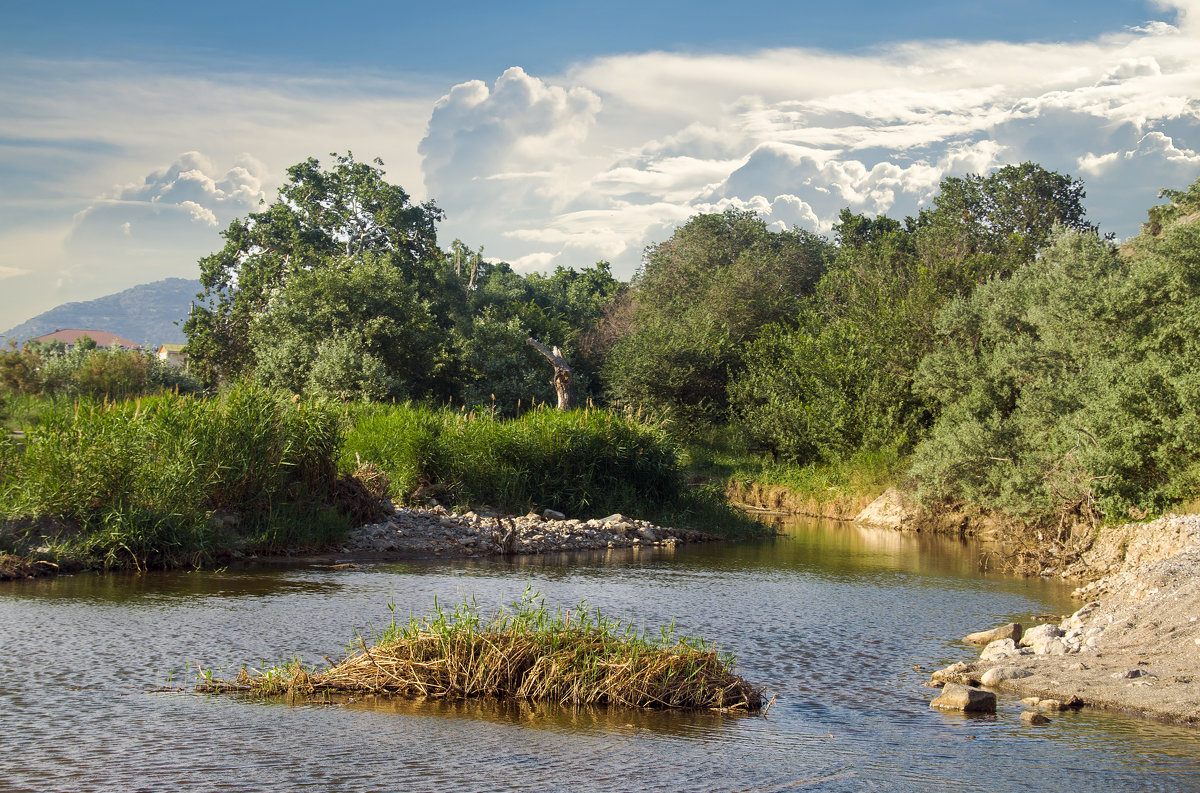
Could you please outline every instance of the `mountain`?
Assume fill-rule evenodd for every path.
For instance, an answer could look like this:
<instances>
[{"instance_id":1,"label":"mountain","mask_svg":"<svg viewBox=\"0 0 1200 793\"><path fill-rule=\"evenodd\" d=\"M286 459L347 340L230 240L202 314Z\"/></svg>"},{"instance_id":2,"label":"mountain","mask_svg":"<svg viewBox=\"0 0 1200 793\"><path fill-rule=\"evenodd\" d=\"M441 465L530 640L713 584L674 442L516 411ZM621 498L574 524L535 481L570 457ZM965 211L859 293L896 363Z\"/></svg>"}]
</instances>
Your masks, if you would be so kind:
<instances>
[{"instance_id":1,"label":"mountain","mask_svg":"<svg viewBox=\"0 0 1200 793\"><path fill-rule=\"evenodd\" d=\"M185 343L181 325L189 313L192 300L202 287L199 281L179 278L168 278L88 301L65 303L36 316L4 333L2 342L14 339L19 342L61 329L94 329L108 331L136 342L155 347L165 343Z\"/></svg>"}]
</instances>

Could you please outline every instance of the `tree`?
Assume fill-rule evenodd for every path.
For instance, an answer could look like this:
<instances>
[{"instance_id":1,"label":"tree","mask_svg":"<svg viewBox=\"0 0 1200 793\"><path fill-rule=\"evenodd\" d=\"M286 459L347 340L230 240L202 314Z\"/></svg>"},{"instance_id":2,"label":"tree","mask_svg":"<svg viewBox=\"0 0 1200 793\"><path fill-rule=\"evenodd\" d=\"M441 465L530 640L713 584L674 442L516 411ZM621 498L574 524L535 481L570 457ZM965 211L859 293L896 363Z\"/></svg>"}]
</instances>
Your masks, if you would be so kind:
<instances>
[{"instance_id":1,"label":"tree","mask_svg":"<svg viewBox=\"0 0 1200 793\"><path fill-rule=\"evenodd\" d=\"M604 369L612 394L620 400L675 414L689 424L719 420L727 414L729 381L741 370L744 346L758 336L764 326L772 322L793 323L800 305L824 271L831 251L826 240L801 230L773 232L754 213L732 210L719 214L698 215L679 228L666 241L647 248L642 269L634 280L630 311L612 314L612 320L628 323L629 332L607 351Z\"/></svg>"},{"instance_id":2,"label":"tree","mask_svg":"<svg viewBox=\"0 0 1200 793\"><path fill-rule=\"evenodd\" d=\"M264 309L250 324L248 346L257 363L254 376L259 382L296 393L312 393L344 399L376 399L426 397L435 389L437 363L445 337L434 324L426 303L385 255L365 254L310 271L294 273L283 286L274 291Z\"/></svg>"},{"instance_id":3,"label":"tree","mask_svg":"<svg viewBox=\"0 0 1200 793\"><path fill-rule=\"evenodd\" d=\"M1083 201L1086 195L1082 181L1044 168L1032 162L1005 166L986 176L975 174L943 179L932 209L923 210L915 221L910 221L919 253L925 265L962 291L995 275L1006 277L1022 264L1033 259L1038 250L1046 245L1056 227L1095 233L1096 227L1087 221Z\"/></svg>"},{"instance_id":4,"label":"tree","mask_svg":"<svg viewBox=\"0 0 1200 793\"><path fill-rule=\"evenodd\" d=\"M370 254L386 263L436 303L445 288L439 266L443 256L436 243L436 223L444 216L434 203L413 204L404 189L385 181L380 159L373 166L355 161L352 154L336 155L333 167L325 171L314 157L291 167L274 203L262 211L234 220L222 234L226 244L221 250L200 260L203 305L197 307L184 325L192 367L209 382L250 372L257 361L247 335L253 320L266 309L273 294L298 274L316 271Z\"/></svg>"}]
</instances>

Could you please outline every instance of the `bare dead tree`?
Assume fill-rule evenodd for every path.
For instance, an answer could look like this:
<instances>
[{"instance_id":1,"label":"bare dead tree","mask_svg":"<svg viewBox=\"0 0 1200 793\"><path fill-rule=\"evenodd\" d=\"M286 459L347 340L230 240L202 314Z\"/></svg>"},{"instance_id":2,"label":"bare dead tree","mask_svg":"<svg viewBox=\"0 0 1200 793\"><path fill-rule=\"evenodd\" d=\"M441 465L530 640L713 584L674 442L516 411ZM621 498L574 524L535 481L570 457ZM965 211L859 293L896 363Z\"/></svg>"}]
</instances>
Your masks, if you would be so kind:
<instances>
[{"instance_id":1,"label":"bare dead tree","mask_svg":"<svg viewBox=\"0 0 1200 793\"><path fill-rule=\"evenodd\" d=\"M534 347L544 355L553 366L555 371L552 381L556 391L558 400L557 410L571 410L575 405L574 375L573 371L556 345L551 351L535 339L531 337L527 339L527 344Z\"/></svg>"}]
</instances>

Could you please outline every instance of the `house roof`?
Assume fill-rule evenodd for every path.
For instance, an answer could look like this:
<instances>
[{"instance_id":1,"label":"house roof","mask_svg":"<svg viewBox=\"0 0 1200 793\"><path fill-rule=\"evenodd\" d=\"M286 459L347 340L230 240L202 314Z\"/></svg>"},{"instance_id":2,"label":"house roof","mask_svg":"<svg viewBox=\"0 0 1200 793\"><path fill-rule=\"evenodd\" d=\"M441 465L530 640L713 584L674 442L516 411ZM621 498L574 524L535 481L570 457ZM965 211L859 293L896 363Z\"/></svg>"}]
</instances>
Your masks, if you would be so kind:
<instances>
[{"instance_id":1,"label":"house roof","mask_svg":"<svg viewBox=\"0 0 1200 793\"><path fill-rule=\"evenodd\" d=\"M139 348L139 344L106 331L90 329L63 329L36 337L34 341L45 343L53 341L60 341L67 345L75 345L84 334L95 341L97 346L106 348L115 345L124 348Z\"/></svg>"},{"instance_id":2,"label":"house roof","mask_svg":"<svg viewBox=\"0 0 1200 793\"><path fill-rule=\"evenodd\" d=\"M182 353L185 345L181 344L161 344L157 351L160 354L164 352L169 353Z\"/></svg>"}]
</instances>

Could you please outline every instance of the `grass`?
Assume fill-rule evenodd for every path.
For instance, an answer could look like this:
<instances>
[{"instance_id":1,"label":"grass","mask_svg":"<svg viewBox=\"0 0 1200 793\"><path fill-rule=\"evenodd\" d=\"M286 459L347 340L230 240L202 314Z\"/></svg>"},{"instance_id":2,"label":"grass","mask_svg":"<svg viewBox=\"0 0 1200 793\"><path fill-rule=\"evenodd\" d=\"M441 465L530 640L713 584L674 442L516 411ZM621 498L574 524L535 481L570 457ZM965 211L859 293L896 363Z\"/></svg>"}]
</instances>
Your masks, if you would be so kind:
<instances>
[{"instance_id":1,"label":"grass","mask_svg":"<svg viewBox=\"0 0 1200 793\"><path fill-rule=\"evenodd\" d=\"M358 406L342 452L341 466L344 471L368 461L384 472L390 481L393 498L418 502L431 497L450 505L479 507L485 505L512 513L548 507L575 517L599 517L619 511L666 525L684 526L730 535L763 533L762 527L725 503L722 494L711 488L687 487L678 447L661 427L615 411L586 409L564 412L548 409L531 410L517 418L502 419L485 412L468 412L406 404Z\"/></svg>"},{"instance_id":2,"label":"grass","mask_svg":"<svg viewBox=\"0 0 1200 793\"><path fill-rule=\"evenodd\" d=\"M41 554L53 561L73 559L98 567L161 567L203 563L219 548L240 544L250 552L323 544L349 527L324 505L336 478L336 454L340 440L340 418L333 409L317 401L292 401L248 385L238 385L216 400L165 395L120 402L99 402L88 399L51 407L26 434L23 451L12 441L0 442L0 508L6 520L0 531L0 549ZM237 515L235 527L218 528L212 520L214 513Z\"/></svg>"},{"instance_id":3,"label":"grass","mask_svg":"<svg viewBox=\"0 0 1200 793\"><path fill-rule=\"evenodd\" d=\"M469 601L449 612L435 604L434 616L389 625L369 648L364 640L349 649L347 658L323 671L305 668L299 661L252 671L244 668L234 681L222 681L202 672L199 691L238 692L253 696L286 695L301 700L344 694L379 694L452 700L485 697L551 702L564 705L605 705L641 708L756 711L762 708L762 692L732 672L733 658L713 649L700 639L676 636L672 628L664 628L655 636L635 629L632 624L607 618L583 604L574 610L550 612L540 597L528 590L521 600L486 617Z\"/></svg>"},{"instance_id":4,"label":"grass","mask_svg":"<svg viewBox=\"0 0 1200 793\"><path fill-rule=\"evenodd\" d=\"M722 488L730 499L759 506L800 513L856 511L902 478L907 462L902 456L887 451L863 452L843 461L802 464L776 462L749 447L734 427L726 426L712 429L691 439L685 448L683 458L685 471L691 479Z\"/></svg>"}]
</instances>

